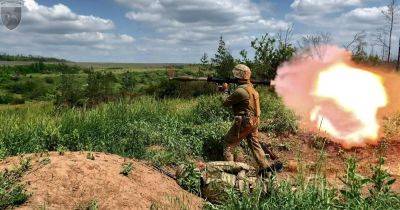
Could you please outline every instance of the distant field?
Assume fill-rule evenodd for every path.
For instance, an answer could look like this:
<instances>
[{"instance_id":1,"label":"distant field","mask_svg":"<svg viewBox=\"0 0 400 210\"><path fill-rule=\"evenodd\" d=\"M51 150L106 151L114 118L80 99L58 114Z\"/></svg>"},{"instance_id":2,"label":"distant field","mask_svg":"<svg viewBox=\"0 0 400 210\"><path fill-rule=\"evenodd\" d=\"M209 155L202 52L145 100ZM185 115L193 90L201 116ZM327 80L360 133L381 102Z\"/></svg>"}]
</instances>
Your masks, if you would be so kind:
<instances>
[{"instance_id":1,"label":"distant field","mask_svg":"<svg viewBox=\"0 0 400 210\"><path fill-rule=\"evenodd\" d=\"M151 71L162 70L166 70L167 67L172 66L178 69L197 70L198 66L195 64L172 63L108 63L86 62L66 62L66 64L74 66L75 65L84 68L88 68L92 67L95 70L113 70L114 73L119 73L119 71L123 72L130 71L130 72L135 71L139 72L142 71L146 71L153 70ZM0 61L0 65L12 66L19 65L28 65L36 62L20 61ZM56 62L44 62L47 64L51 64Z\"/></svg>"},{"instance_id":2,"label":"distant field","mask_svg":"<svg viewBox=\"0 0 400 210\"><path fill-rule=\"evenodd\" d=\"M59 92L59 88L61 83L61 76L63 72L71 75L76 82L75 86L82 90L82 94L88 94L85 92L88 82L88 73L90 71L107 73L111 72L115 77L111 83L111 87L113 94L118 95L122 90L124 83L124 75L129 74L131 78L128 78L134 87L130 90L130 94L137 95L150 94L154 94L153 92L158 90L157 86L169 79L167 71L170 67L174 68L177 76L185 75L204 76L209 73L199 71L199 66L194 64L172 64L118 63L90 63L70 62L62 63L44 62L44 63L20 61L0 61L0 104L21 104L36 101L53 101Z\"/></svg>"}]
</instances>

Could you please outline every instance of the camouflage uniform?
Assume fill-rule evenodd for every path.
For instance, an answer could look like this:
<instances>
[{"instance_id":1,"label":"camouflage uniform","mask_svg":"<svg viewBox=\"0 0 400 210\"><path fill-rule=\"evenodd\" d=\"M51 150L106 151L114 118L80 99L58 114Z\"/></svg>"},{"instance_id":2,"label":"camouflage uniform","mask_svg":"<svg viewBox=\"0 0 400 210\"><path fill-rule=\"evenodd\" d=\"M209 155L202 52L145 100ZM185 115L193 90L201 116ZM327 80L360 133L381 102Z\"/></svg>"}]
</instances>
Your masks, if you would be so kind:
<instances>
[{"instance_id":1,"label":"camouflage uniform","mask_svg":"<svg viewBox=\"0 0 400 210\"><path fill-rule=\"evenodd\" d=\"M225 140L224 156L227 161L234 161L233 149L240 144L241 140L246 138L249 146L251 149L260 168L263 169L268 167L269 165L265 157L265 154L260 144L259 139L258 127L260 122L260 112L259 95L250 82L241 85L223 102L224 106L233 108L235 118L234 123L230 130L225 136L224 140Z\"/></svg>"}]
</instances>

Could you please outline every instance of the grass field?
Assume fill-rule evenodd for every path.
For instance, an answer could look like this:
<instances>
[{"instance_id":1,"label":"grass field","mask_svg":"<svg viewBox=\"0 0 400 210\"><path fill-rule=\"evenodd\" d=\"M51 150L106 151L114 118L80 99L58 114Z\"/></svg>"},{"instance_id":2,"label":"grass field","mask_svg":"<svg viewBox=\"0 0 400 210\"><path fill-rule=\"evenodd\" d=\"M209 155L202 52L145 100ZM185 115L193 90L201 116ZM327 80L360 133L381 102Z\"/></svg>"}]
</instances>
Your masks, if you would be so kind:
<instances>
[{"instance_id":1,"label":"grass field","mask_svg":"<svg viewBox=\"0 0 400 210\"><path fill-rule=\"evenodd\" d=\"M28 153L40 153L48 151L91 151L106 152L146 160L157 166L175 166L181 164L187 164L194 160L212 161L222 159L223 136L230 127L232 118L230 110L223 108L220 94L212 94L205 90L211 87L198 83L172 84L168 82L165 65L161 64L147 66L143 64L79 64L86 68L92 66L94 71L111 72L118 78L113 84L113 89L120 90L123 73L131 72L135 86L132 92L141 93L133 97L119 97L114 100L98 104L90 108L85 107L60 107L53 104L61 78L61 73L36 73L24 75L17 80L9 79L0 85L0 94L11 94L16 97L25 99L23 104L15 105L5 104L0 106L0 158ZM349 161L347 173L343 180L345 188L329 185L323 175L315 173L315 179L310 181L299 172L297 177L291 180L278 181L275 177L271 177L268 183L268 193L264 194L261 190L250 193L241 194L230 190L230 197L226 203L205 205L209 209L388 209L400 209L400 196L390 190L391 176L378 164L373 175L366 178L358 175L355 161ZM293 112L287 109L273 91L259 86L262 102L262 122L260 130L271 137L296 135L298 128L297 119ZM0 177L8 185L0 186L0 196L10 198L8 206L19 203L12 203L13 194L9 194L9 189L17 189L18 202L26 200L26 194L17 181L9 182L9 177L3 173ZM83 89L87 84L88 74L81 70L78 74L71 74ZM185 66L177 68L177 74L200 74L197 66ZM391 134L397 132L396 119L390 121ZM194 91L190 97L183 97L182 92ZM37 97L31 97L38 88L42 90ZM160 90L167 97L159 97ZM169 87L171 92L166 91Z\"/></svg>"}]
</instances>

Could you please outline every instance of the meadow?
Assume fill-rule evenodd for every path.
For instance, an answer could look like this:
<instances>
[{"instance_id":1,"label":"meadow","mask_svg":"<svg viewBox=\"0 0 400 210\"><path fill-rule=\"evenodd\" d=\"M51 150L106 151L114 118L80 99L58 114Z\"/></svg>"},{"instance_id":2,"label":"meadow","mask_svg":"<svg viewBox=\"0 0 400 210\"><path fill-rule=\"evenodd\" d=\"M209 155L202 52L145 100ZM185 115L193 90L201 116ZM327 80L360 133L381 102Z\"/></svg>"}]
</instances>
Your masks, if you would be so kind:
<instances>
[{"instance_id":1,"label":"meadow","mask_svg":"<svg viewBox=\"0 0 400 210\"><path fill-rule=\"evenodd\" d=\"M167 70L171 65L159 64L150 65L140 64L103 64L85 63L77 64L41 63L34 62L15 65L8 64L1 66L0 109L0 159L30 153L37 153L75 151L104 152L147 161L153 165L163 167L174 167L182 164L191 165L196 161L222 160L223 137L231 125L232 116L230 110L222 107L222 95L216 91L216 85L199 82L190 82L182 83L168 80ZM230 195L227 201L217 204L206 203L205 209L400 209L400 195L390 190L394 180L383 166L383 160L371 168L372 173L369 177L361 176L358 172L357 162L353 159L348 159L346 174L341 178L342 186L331 185L325 176L316 170L311 176L305 176L300 170L292 180L278 180L276 175L268 178L267 191L258 190L241 194L231 189L227 189ZM262 115L260 130L270 138L288 138L299 134L299 122L295 114L284 105L282 101L271 88L257 87L261 95ZM27 162L22 162L20 167L12 171L0 173L0 209L24 203L30 195L18 181L29 168ZM207 76L212 72L197 65L178 65L173 65L177 75ZM179 181L182 187L193 193L199 193L199 174L193 169L185 179ZM398 133L399 117L395 117L384 127L393 135ZM323 142L321 154L325 153Z\"/></svg>"}]
</instances>

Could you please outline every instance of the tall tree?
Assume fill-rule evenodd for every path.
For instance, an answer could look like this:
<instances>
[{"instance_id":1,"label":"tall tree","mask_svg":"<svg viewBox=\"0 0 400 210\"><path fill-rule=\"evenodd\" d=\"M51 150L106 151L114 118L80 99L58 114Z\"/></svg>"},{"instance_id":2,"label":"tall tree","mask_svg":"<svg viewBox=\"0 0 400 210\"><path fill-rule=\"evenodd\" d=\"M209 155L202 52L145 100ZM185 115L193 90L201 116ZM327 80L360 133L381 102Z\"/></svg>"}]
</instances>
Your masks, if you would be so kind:
<instances>
[{"instance_id":1,"label":"tall tree","mask_svg":"<svg viewBox=\"0 0 400 210\"><path fill-rule=\"evenodd\" d=\"M387 6L383 11L382 9L382 14L383 14L387 23L389 33L388 42L388 47L387 62L390 62L392 45L392 35L396 17L398 12L397 1L398 0L390 0L388 5Z\"/></svg>"},{"instance_id":2,"label":"tall tree","mask_svg":"<svg viewBox=\"0 0 400 210\"><path fill-rule=\"evenodd\" d=\"M235 65L235 60L229 51L222 36L221 36L219 40L219 44L217 52L214 57L211 60L214 67L218 76L225 78L229 78L231 76L231 72Z\"/></svg>"},{"instance_id":3,"label":"tall tree","mask_svg":"<svg viewBox=\"0 0 400 210\"><path fill-rule=\"evenodd\" d=\"M202 71L208 71L210 68L210 64L207 53L204 53L200 60L200 66L199 70Z\"/></svg>"}]
</instances>

